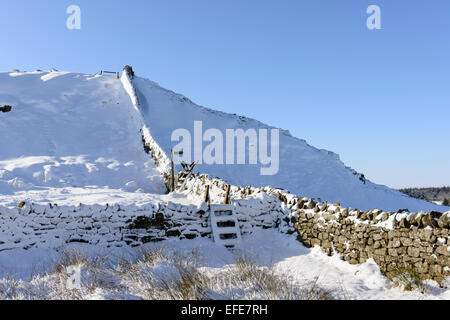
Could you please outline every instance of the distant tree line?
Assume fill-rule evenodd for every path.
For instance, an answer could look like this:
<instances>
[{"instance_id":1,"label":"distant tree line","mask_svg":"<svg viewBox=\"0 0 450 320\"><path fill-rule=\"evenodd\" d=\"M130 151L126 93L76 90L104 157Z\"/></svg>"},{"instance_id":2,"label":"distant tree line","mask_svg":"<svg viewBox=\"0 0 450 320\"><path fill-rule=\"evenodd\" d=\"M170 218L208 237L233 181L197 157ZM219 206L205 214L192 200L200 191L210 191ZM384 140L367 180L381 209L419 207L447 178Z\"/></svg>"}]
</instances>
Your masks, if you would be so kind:
<instances>
[{"instance_id":1,"label":"distant tree line","mask_svg":"<svg viewBox=\"0 0 450 320\"><path fill-rule=\"evenodd\" d=\"M415 198L424 200L432 202L442 202L443 205L450 206L450 186L443 186L445 187L419 188L408 188L400 189L401 192Z\"/></svg>"}]
</instances>

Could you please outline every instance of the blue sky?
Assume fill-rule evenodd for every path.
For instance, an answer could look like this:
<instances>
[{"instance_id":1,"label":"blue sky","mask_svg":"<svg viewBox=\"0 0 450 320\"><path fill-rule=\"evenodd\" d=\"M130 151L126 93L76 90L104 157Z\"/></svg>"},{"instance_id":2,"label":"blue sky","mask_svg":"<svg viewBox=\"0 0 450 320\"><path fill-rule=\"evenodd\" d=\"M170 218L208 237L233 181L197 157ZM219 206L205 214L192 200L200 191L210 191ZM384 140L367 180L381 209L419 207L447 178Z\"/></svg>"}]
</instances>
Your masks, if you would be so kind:
<instances>
[{"instance_id":1,"label":"blue sky","mask_svg":"<svg viewBox=\"0 0 450 320\"><path fill-rule=\"evenodd\" d=\"M13 69L28 70L56 68L62 70L91 73L101 70L120 70L126 64L132 65L138 75L152 79L164 87L183 94L201 105L254 118L272 125L290 130L293 135L307 140L311 145L338 153L343 161L375 182L393 187L450 185L450 37L450 2L446 0L423 1L307 0L288 1L284 0L168 0L160 1L138 0L71 0L1 0L0 5L0 70L5 71ZM382 30L368 30L366 26L366 8L372 4L381 6ZM68 30L66 8L73 3L81 7L81 30Z\"/></svg>"}]
</instances>

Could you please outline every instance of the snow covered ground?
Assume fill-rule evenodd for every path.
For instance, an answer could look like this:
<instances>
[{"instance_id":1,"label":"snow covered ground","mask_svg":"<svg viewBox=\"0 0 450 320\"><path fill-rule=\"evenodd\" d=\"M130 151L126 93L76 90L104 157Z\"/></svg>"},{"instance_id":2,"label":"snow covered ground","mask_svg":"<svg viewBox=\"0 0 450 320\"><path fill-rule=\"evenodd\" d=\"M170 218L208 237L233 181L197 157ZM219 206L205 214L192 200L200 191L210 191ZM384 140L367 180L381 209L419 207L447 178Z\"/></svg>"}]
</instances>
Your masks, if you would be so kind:
<instances>
[{"instance_id":1,"label":"snow covered ground","mask_svg":"<svg viewBox=\"0 0 450 320\"><path fill-rule=\"evenodd\" d=\"M353 266L341 260L338 256L330 258L318 248L308 249L303 246L292 236L284 235L274 230L259 230L252 235L244 237L243 250L239 253L233 253L215 244L209 239L183 240L171 240L146 247L151 248L161 247L165 253L174 252L182 259L181 263L187 263L192 260L197 260L196 268L203 274L212 279L208 286L210 296L216 299L250 299L267 298L267 292L248 287L243 282L236 288L236 280L232 276L236 263L236 256L245 257L259 267L266 267L280 277L283 287L277 294L289 292L294 288L300 291L314 288L318 292L325 292L328 299L363 299L367 300L398 299L450 299L450 290L440 287L434 281L426 281L424 294L417 290L406 292L397 287L380 273L378 266L372 260L362 265ZM54 299L67 298L92 299L134 299L149 298L147 289L149 285L156 286L153 279L170 279L177 270L172 262L162 256L128 265L125 274L120 269L124 258L133 263L132 259L142 248L134 249L128 248L102 249L97 247L76 245L69 248L88 256L95 257L97 261L101 261L100 257L108 257L107 261L96 267L85 266L81 275L82 290L67 291L64 275L55 275L54 270L55 265L61 258L61 253L54 250L37 249L0 252L0 298L50 298ZM136 266L139 271L139 280L131 274ZM289 278L284 277L289 273ZM310 298L320 297L316 295Z\"/></svg>"}]
</instances>

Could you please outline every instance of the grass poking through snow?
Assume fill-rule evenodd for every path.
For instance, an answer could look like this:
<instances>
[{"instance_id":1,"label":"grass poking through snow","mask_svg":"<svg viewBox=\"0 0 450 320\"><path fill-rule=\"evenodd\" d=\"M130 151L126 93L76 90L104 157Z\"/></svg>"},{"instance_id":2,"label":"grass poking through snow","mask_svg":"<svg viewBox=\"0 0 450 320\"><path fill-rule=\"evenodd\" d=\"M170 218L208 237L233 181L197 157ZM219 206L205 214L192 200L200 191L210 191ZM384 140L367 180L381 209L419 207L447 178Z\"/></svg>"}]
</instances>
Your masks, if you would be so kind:
<instances>
[{"instance_id":1,"label":"grass poking through snow","mask_svg":"<svg viewBox=\"0 0 450 320\"><path fill-rule=\"evenodd\" d=\"M331 298L331 294L321 289L314 283L305 288L298 286L292 278L280 272L274 267L260 266L247 256L237 255L233 263L219 269L207 268L202 262L202 256L195 250L181 252L158 247L152 248L146 247L138 250L126 257L122 257L114 263L106 256L88 256L78 251L64 249L55 263L52 272L37 274L29 281L6 278L0 280L0 299L67 299L71 300L86 299L138 299L161 300L250 299L322 300Z\"/></svg>"}]
</instances>

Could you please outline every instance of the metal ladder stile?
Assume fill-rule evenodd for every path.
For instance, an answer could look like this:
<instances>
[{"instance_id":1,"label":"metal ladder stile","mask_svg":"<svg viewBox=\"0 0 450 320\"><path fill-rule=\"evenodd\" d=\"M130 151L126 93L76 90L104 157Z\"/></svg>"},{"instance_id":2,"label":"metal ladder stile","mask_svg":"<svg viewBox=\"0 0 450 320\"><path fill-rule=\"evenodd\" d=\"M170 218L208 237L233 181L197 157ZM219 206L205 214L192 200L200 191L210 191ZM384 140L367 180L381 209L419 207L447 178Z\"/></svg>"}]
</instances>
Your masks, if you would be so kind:
<instances>
[{"instance_id":1,"label":"metal ladder stile","mask_svg":"<svg viewBox=\"0 0 450 320\"><path fill-rule=\"evenodd\" d=\"M227 248L232 249L238 247L240 247L242 239L238 220L233 205L223 205L211 204L210 213L210 219L214 241L218 244L222 245Z\"/></svg>"}]
</instances>

